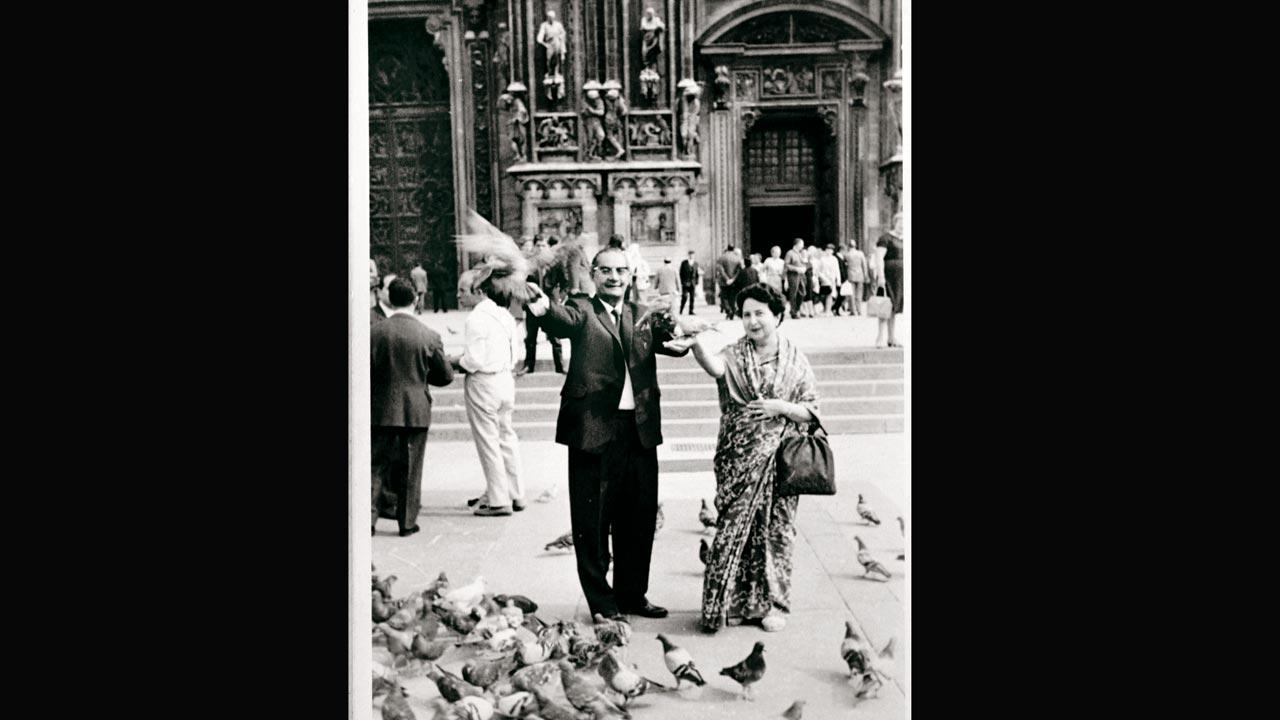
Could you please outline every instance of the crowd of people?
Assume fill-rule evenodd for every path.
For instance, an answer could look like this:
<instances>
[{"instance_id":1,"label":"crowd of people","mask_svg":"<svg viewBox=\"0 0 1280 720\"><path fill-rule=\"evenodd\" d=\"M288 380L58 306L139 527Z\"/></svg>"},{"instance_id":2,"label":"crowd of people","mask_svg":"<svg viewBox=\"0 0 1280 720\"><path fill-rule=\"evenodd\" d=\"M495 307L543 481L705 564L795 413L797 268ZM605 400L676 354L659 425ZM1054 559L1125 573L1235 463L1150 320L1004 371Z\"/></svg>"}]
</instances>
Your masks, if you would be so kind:
<instances>
[{"instance_id":1,"label":"crowd of people","mask_svg":"<svg viewBox=\"0 0 1280 720\"><path fill-rule=\"evenodd\" d=\"M585 258L523 274L493 256L460 278L459 296L472 296L460 355L446 355L440 336L415 317L430 284L417 267L408 279L379 274L370 260L373 504L373 535L379 518L396 519L401 537L416 533L432 399L430 388L446 386L463 374L465 408L485 480L484 492L467 503L478 516L509 516L526 509L526 486L514 422L515 377L535 370L538 332L550 340L556 372L565 375L554 442L567 446L567 480L578 577L591 612L610 618L665 617L668 611L647 597L658 496L657 446L663 442L656 355L692 356L717 385L721 418L714 460L716 529L703 580L701 623L707 633L741 622L755 622L768 632L783 629L790 606L790 580L798 498L774 494L775 456L783 438L808 432L819 420L817 385L805 354L779 330L785 320L828 315L862 315L864 302L879 293L890 297L894 313L902 311L902 243L896 233L887 233L870 257L854 247L808 247L798 238L786 255L775 245L766 260L731 247L714 263L721 312L742 322L744 337L716 350L707 333L712 324L692 314L702 272L692 251L677 269L669 256L655 272L617 235L587 263ZM657 323L640 297L652 277L669 313L670 323ZM555 240L538 237L524 244L526 254L554 250ZM882 321L879 343L895 344L892 313ZM571 343L567 368L562 357L561 341ZM605 578L612 562L613 583Z\"/></svg>"}]
</instances>

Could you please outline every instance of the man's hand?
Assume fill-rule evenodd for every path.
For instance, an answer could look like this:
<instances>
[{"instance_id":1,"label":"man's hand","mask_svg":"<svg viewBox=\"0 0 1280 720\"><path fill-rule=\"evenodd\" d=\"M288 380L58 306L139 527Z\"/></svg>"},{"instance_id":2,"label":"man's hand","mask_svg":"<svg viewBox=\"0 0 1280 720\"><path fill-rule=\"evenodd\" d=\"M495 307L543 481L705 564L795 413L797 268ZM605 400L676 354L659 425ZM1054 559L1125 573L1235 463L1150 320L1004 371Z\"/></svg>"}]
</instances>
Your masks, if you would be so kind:
<instances>
[{"instance_id":1,"label":"man's hand","mask_svg":"<svg viewBox=\"0 0 1280 720\"><path fill-rule=\"evenodd\" d=\"M530 295L533 299L526 303L525 305L529 312L535 316L540 317L545 314L549 306L549 300L538 285L534 283L526 283L530 291Z\"/></svg>"},{"instance_id":2,"label":"man's hand","mask_svg":"<svg viewBox=\"0 0 1280 720\"><path fill-rule=\"evenodd\" d=\"M697 343L697 339L691 336L687 336L668 341L663 344L664 347L675 352L683 352Z\"/></svg>"}]
</instances>

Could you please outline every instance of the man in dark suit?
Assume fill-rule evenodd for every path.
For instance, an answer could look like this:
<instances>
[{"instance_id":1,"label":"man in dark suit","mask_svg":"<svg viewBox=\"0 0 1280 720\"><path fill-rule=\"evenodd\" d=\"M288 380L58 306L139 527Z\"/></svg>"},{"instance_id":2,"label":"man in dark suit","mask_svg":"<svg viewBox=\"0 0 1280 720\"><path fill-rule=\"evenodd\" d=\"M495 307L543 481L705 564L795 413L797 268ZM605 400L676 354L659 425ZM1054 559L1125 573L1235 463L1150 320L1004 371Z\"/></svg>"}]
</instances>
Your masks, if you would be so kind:
<instances>
[{"instance_id":1,"label":"man in dark suit","mask_svg":"<svg viewBox=\"0 0 1280 720\"><path fill-rule=\"evenodd\" d=\"M683 357L689 346L673 341L670 334L647 323L637 329L636 323L646 312L645 306L622 300L632 277L626 252L606 247L591 262L596 295L570 297L563 305L551 304L544 294L526 306L529 313L540 317L542 326L571 342L569 370L562 392L555 442L567 446L571 519L579 579L591 611L616 619L622 612L656 618L666 616L668 611L649 602L646 596L657 509L658 462L656 448L662 441L655 353ZM678 321L685 333L699 332L706 324L695 317ZM609 535L613 534L614 588L607 583Z\"/></svg>"},{"instance_id":2,"label":"man in dark suit","mask_svg":"<svg viewBox=\"0 0 1280 720\"><path fill-rule=\"evenodd\" d=\"M375 296L375 301L370 311L382 318L386 318L390 316L389 291L389 287L392 282L398 276L393 273L389 273L382 277Z\"/></svg>"},{"instance_id":3,"label":"man in dark suit","mask_svg":"<svg viewBox=\"0 0 1280 720\"><path fill-rule=\"evenodd\" d=\"M694 313L694 298L696 293L700 270L695 258L697 254L691 249L686 260L682 261L679 271L679 276L682 290L679 310L683 315L686 299L688 300L689 314Z\"/></svg>"},{"instance_id":4,"label":"man in dark suit","mask_svg":"<svg viewBox=\"0 0 1280 720\"><path fill-rule=\"evenodd\" d=\"M432 399L427 385L446 386L453 380L453 371L445 355L441 337L415 317L412 311L416 293L413 283L396 277L387 284L387 298L390 309L387 319L372 326L370 330L371 361L372 491L372 525L376 526L381 489L385 484L396 491L395 515L401 538L419 531L416 520L419 510L425 448L431 417Z\"/></svg>"},{"instance_id":5,"label":"man in dark suit","mask_svg":"<svg viewBox=\"0 0 1280 720\"><path fill-rule=\"evenodd\" d=\"M732 319L736 316L737 310L735 302L736 293L735 289L739 274L743 265L741 257L736 253L733 245L728 245L725 251L717 261L717 277L720 293L721 309L727 319Z\"/></svg>"}]
</instances>

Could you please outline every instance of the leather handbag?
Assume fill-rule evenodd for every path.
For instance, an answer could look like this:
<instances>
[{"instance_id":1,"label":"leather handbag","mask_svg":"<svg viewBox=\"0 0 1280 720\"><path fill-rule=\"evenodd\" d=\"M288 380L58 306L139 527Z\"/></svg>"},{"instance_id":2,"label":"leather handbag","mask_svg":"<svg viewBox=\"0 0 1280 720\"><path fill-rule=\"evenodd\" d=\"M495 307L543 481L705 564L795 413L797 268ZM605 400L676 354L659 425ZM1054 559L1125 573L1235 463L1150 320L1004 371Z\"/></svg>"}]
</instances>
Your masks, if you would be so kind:
<instances>
[{"instance_id":1,"label":"leather handbag","mask_svg":"<svg viewBox=\"0 0 1280 720\"><path fill-rule=\"evenodd\" d=\"M884 286L879 286L876 291L876 295L868 300L867 305L867 312L869 316L883 319L887 319L893 315L893 304L892 299L886 296L886 290Z\"/></svg>"},{"instance_id":2,"label":"leather handbag","mask_svg":"<svg viewBox=\"0 0 1280 720\"><path fill-rule=\"evenodd\" d=\"M815 417L807 434L784 437L779 446L776 458L776 494L780 496L811 495L836 495L834 458L825 429Z\"/></svg>"}]
</instances>

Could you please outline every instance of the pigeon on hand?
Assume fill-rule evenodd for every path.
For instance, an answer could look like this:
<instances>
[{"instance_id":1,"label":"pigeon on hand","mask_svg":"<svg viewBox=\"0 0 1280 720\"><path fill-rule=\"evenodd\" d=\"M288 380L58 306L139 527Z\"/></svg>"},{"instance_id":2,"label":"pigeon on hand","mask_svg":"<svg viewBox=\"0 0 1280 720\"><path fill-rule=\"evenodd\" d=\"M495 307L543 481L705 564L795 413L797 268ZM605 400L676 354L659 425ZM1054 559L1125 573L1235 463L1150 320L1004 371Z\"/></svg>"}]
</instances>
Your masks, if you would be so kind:
<instances>
[{"instance_id":1,"label":"pigeon on hand","mask_svg":"<svg viewBox=\"0 0 1280 720\"><path fill-rule=\"evenodd\" d=\"M600 612L593 615L595 635L604 648L627 645L631 635L631 628L628 622L606 619Z\"/></svg>"},{"instance_id":2,"label":"pigeon on hand","mask_svg":"<svg viewBox=\"0 0 1280 720\"><path fill-rule=\"evenodd\" d=\"M471 695L483 695L484 691L480 688L475 686L432 663L427 663L427 676L434 681L441 696L450 702L456 702L463 697Z\"/></svg>"},{"instance_id":3,"label":"pigeon on hand","mask_svg":"<svg viewBox=\"0 0 1280 720\"><path fill-rule=\"evenodd\" d=\"M806 701L804 700L797 700L783 713L783 717L789 720L802 720L803 716L803 711Z\"/></svg>"},{"instance_id":4,"label":"pigeon on hand","mask_svg":"<svg viewBox=\"0 0 1280 720\"><path fill-rule=\"evenodd\" d=\"M660 530L661 530L665 522L665 518L662 507L662 503L659 502L656 510L655 527L655 534Z\"/></svg>"},{"instance_id":5,"label":"pigeon on hand","mask_svg":"<svg viewBox=\"0 0 1280 720\"><path fill-rule=\"evenodd\" d=\"M603 693L577 674L573 666L567 661L562 660L557 664L560 669L562 685L564 693L570 704L579 710L590 712L597 718L609 712L615 713L629 719L630 713L607 698Z\"/></svg>"},{"instance_id":6,"label":"pigeon on hand","mask_svg":"<svg viewBox=\"0 0 1280 720\"><path fill-rule=\"evenodd\" d=\"M555 499L558 494L558 486L552 485L536 498L534 502L543 503L547 503Z\"/></svg>"},{"instance_id":7,"label":"pigeon on hand","mask_svg":"<svg viewBox=\"0 0 1280 720\"><path fill-rule=\"evenodd\" d=\"M705 498L701 500L701 508L699 512L698 518L705 530L710 530L714 531L717 525L718 518L715 509L709 506Z\"/></svg>"},{"instance_id":8,"label":"pigeon on hand","mask_svg":"<svg viewBox=\"0 0 1280 720\"><path fill-rule=\"evenodd\" d=\"M706 538L705 537L700 539L699 559L703 565L707 565L710 555L710 547Z\"/></svg>"},{"instance_id":9,"label":"pigeon on hand","mask_svg":"<svg viewBox=\"0 0 1280 720\"><path fill-rule=\"evenodd\" d=\"M881 563L873 557L860 537L855 536L859 549L857 555L857 561L864 567L864 575L871 577L875 574L882 575L885 581L892 577L888 569Z\"/></svg>"},{"instance_id":10,"label":"pigeon on hand","mask_svg":"<svg viewBox=\"0 0 1280 720\"><path fill-rule=\"evenodd\" d=\"M692 658L688 651L670 642L666 636L658 633L657 638L662 643L664 651L664 662L668 670L672 673L676 680L678 688L682 681L687 681L702 687L706 682L696 667Z\"/></svg>"},{"instance_id":11,"label":"pigeon on hand","mask_svg":"<svg viewBox=\"0 0 1280 720\"><path fill-rule=\"evenodd\" d=\"M766 669L766 664L763 656L764 642L756 642L751 653L744 660L733 666L723 668L720 673L733 679L743 687L743 699L754 699L751 690L751 686L762 678Z\"/></svg>"},{"instance_id":12,"label":"pigeon on hand","mask_svg":"<svg viewBox=\"0 0 1280 720\"><path fill-rule=\"evenodd\" d=\"M574 541L572 532L568 532L549 543L543 549L549 551L553 549L562 550L567 550L573 548Z\"/></svg>"},{"instance_id":13,"label":"pigeon on hand","mask_svg":"<svg viewBox=\"0 0 1280 720\"><path fill-rule=\"evenodd\" d=\"M859 493L856 509L860 517L868 523L878 526L881 524L881 521L871 508L865 501L862 495Z\"/></svg>"},{"instance_id":14,"label":"pigeon on hand","mask_svg":"<svg viewBox=\"0 0 1280 720\"><path fill-rule=\"evenodd\" d=\"M398 579L396 575L390 575L380 581L373 584L373 589L377 591L382 595L385 602L389 602L392 600L391 587L394 582Z\"/></svg>"},{"instance_id":15,"label":"pigeon on hand","mask_svg":"<svg viewBox=\"0 0 1280 720\"><path fill-rule=\"evenodd\" d=\"M406 700L407 693L397 680L392 680L392 687L382 705L381 714L383 720L416 720L416 716Z\"/></svg>"}]
</instances>

